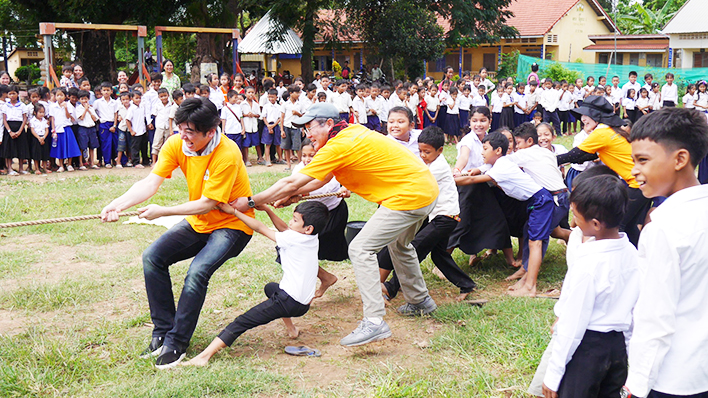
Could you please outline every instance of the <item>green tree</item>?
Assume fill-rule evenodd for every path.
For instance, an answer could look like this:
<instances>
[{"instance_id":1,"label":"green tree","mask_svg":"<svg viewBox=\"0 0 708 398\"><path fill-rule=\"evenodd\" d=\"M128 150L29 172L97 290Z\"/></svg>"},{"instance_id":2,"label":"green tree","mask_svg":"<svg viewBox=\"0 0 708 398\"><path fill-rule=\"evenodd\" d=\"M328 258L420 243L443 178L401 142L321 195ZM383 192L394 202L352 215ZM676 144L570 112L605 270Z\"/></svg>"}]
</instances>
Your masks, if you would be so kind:
<instances>
[{"instance_id":1,"label":"green tree","mask_svg":"<svg viewBox=\"0 0 708 398\"><path fill-rule=\"evenodd\" d=\"M616 21L621 32L625 34L653 34L658 33L669 21L687 0L647 0L643 2L633 2L629 3L624 1L618 3Z\"/></svg>"}]
</instances>

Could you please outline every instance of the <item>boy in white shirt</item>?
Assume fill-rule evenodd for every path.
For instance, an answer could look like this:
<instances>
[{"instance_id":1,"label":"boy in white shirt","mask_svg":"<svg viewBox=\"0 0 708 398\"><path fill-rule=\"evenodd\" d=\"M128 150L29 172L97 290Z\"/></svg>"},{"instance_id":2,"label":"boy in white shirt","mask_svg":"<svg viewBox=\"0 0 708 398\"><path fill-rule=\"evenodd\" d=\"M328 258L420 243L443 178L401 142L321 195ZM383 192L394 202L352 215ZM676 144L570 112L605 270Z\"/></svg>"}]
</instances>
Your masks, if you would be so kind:
<instances>
[{"instance_id":1,"label":"boy in white shirt","mask_svg":"<svg viewBox=\"0 0 708 398\"><path fill-rule=\"evenodd\" d=\"M657 398L678 396L687 397L708 397L708 344L708 311L708 289L708 247L705 243L708 235L708 185L701 185L695 174L695 166L708 154L708 125L704 116L694 110L677 108L664 108L641 119L634 125L630 138L635 165L632 171L645 198L668 197L651 215L651 221L642 229L639 241L639 266L641 270L641 290L634 312L634 330L629 346L629 374L625 384L632 396Z\"/></svg>"},{"instance_id":2,"label":"boy in white shirt","mask_svg":"<svg viewBox=\"0 0 708 398\"><path fill-rule=\"evenodd\" d=\"M112 85L108 82L101 83L101 97L96 100L93 105L99 118L98 125L98 133L101 145L101 154L103 162L106 168L112 168L112 154L116 149L118 143L117 124L118 126L117 115L118 101L111 98L112 90Z\"/></svg>"},{"instance_id":3,"label":"boy in white shirt","mask_svg":"<svg viewBox=\"0 0 708 398\"><path fill-rule=\"evenodd\" d=\"M161 148L164 143L173 133L170 127L170 117L172 109L173 108L169 101L169 91L163 87L158 90L158 100L153 107L152 118L155 130L151 147L152 162L154 165L157 161L158 155Z\"/></svg>"},{"instance_id":4,"label":"boy in white shirt","mask_svg":"<svg viewBox=\"0 0 708 398\"><path fill-rule=\"evenodd\" d=\"M151 83L148 91L144 93L141 103L145 111L147 127L146 127L148 136L147 136L150 152L155 152L152 148L155 132L155 118L154 107L160 102L158 98L158 90L160 89L162 81L162 74L160 73L154 72L150 74Z\"/></svg>"},{"instance_id":5,"label":"boy in white shirt","mask_svg":"<svg viewBox=\"0 0 708 398\"><path fill-rule=\"evenodd\" d=\"M488 106L486 94L486 87L480 84L480 85L477 89L478 93L479 94L475 96L472 101L472 107L487 106Z\"/></svg>"},{"instance_id":6,"label":"boy in white shirt","mask_svg":"<svg viewBox=\"0 0 708 398\"><path fill-rule=\"evenodd\" d=\"M141 169L148 165L150 160L148 156L148 137L146 133L146 116L144 108L140 106L142 98L142 94L138 91L134 91L132 95L133 102L130 106L126 114L126 119L127 129L131 135L130 144L131 160L135 168ZM142 165L140 162L142 154Z\"/></svg>"},{"instance_id":7,"label":"boy in white shirt","mask_svg":"<svg viewBox=\"0 0 708 398\"><path fill-rule=\"evenodd\" d=\"M172 104L170 110L169 116L169 120L170 130L172 134L177 134L179 131L178 127L174 120L176 115L176 112L179 108L184 99L184 93L179 89L175 89L172 94Z\"/></svg>"},{"instance_id":8,"label":"boy in white shirt","mask_svg":"<svg viewBox=\"0 0 708 398\"><path fill-rule=\"evenodd\" d=\"M95 158L95 149L99 147L98 137L96 131L96 123L99 119L93 107L89 105L90 93L84 90L80 90L78 94L79 102L76 107L75 113L79 128L79 135L79 148L82 153L88 148L88 160L89 164L92 169L100 168L94 164ZM81 163L80 170L87 170L86 166Z\"/></svg>"},{"instance_id":9,"label":"boy in white shirt","mask_svg":"<svg viewBox=\"0 0 708 398\"><path fill-rule=\"evenodd\" d=\"M261 143L265 145L265 157L266 155L265 165L268 167L272 166L269 156L270 152L270 146L275 145L277 157L276 163L281 163L282 151L280 146L281 142L281 128L283 117L282 107L277 102L277 90L271 88L268 92L268 102L263 107L261 111L261 118L264 122L264 128L261 135Z\"/></svg>"},{"instance_id":10,"label":"boy in white shirt","mask_svg":"<svg viewBox=\"0 0 708 398\"><path fill-rule=\"evenodd\" d=\"M539 103L543 108L543 121L552 124L556 131L556 135L561 135L560 125L560 121L557 110L560 103L561 96L563 95L567 88L567 82L564 87L559 87L559 84L554 85L553 81L548 77L544 83L545 89L540 96Z\"/></svg>"},{"instance_id":11,"label":"boy in white shirt","mask_svg":"<svg viewBox=\"0 0 708 398\"><path fill-rule=\"evenodd\" d=\"M456 185L466 185L492 182L497 184L507 196L526 203L528 211L528 220L524 228L526 236L528 236L529 256L528 271L522 280L523 284L508 292L513 296L527 296L534 297L536 293L536 281L542 260L542 241L548 239L551 232L555 205L552 196L546 189L539 185L527 174L505 156L510 145L507 137L498 131L484 136L482 154L485 164L483 168L486 174L480 175L483 171L479 169L473 169L470 176L459 176L455 178Z\"/></svg>"},{"instance_id":12,"label":"boy in white shirt","mask_svg":"<svg viewBox=\"0 0 708 398\"><path fill-rule=\"evenodd\" d=\"M290 171L291 167L291 159L296 151L299 160L302 157L301 150L301 144L303 136L301 129L294 126L291 122L298 117L302 116L305 112L299 100L301 93L300 87L296 85L292 85L287 88L289 94L289 98L283 105L283 139L281 145L287 164L285 171Z\"/></svg>"},{"instance_id":13,"label":"boy in white shirt","mask_svg":"<svg viewBox=\"0 0 708 398\"><path fill-rule=\"evenodd\" d=\"M236 216L250 228L276 243L282 265L283 275L280 283L270 282L263 288L268 299L239 316L220 333L204 351L188 362L182 364L186 366L205 366L213 355L222 349L233 344L236 339L246 331L277 319L283 319L290 337L297 339L299 332L290 318L303 316L309 311L311 301L314 297L319 266L318 261L319 240L317 235L326 225L330 213L325 205L316 201L307 201L298 205L294 210L292 220L287 224L265 205L257 208L266 212L278 231L274 231L261 222L235 210L228 204L218 205L222 211Z\"/></svg>"},{"instance_id":14,"label":"boy in white shirt","mask_svg":"<svg viewBox=\"0 0 708 398\"><path fill-rule=\"evenodd\" d=\"M514 127L518 126L525 122L526 116L527 100L525 92L526 85L523 83L518 83L517 90L513 92L511 96L512 100L516 105L514 105Z\"/></svg>"},{"instance_id":15,"label":"boy in white shirt","mask_svg":"<svg viewBox=\"0 0 708 398\"><path fill-rule=\"evenodd\" d=\"M380 95L380 86L377 82L371 85L371 95L365 99L365 103L367 110L367 122L366 127L373 131L382 132L380 117L381 114L385 105L385 101Z\"/></svg>"},{"instance_id":16,"label":"boy in white shirt","mask_svg":"<svg viewBox=\"0 0 708 398\"><path fill-rule=\"evenodd\" d=\"M246 134L244 126L243 109L239 101L240 95L234 90L229 90L227 93L227 102L224 103L224 106L220 112L222 132L230 139L235 142L241 151L244 163L248 160L247 153L247 149L243 145L244 138Z\"/></svg>"},{"instance_id":17,"label":"boy in white shirt","mask_svg":"<svg viewBox=\"0 0 708 398\"><path fill-rule=\"evenodd\" d=\"M132 167L132 164L128 155L130 146L130 134L127 127L127 121L126 116L131 104L131 97L129 92L124 92L119 95L119 103L116 114L116 120L118 124L117 129L117 140L116 149L117 153L116 164L116 168L120 169L124 166ZM124 161L123 157L124 152L126 156Z\"/></svg>"},{"instance_id":18,"label":"boy in white shirt","mask_svg":"<svg viewBox=\"0 0 708 398\"><path fill-rule=\"evenodd\" d=\"M671 73L667 73L665 77L666 83L662 88L661 93L662 107L675 107L678 103L678 90L677 85L673 84L674 79L674 75Z\"/></svg>"},{"instance_id":19,"label":"boy in white shirt","mask_svg":"<svg viewBox=\"0 0 708 398\"><path fill-rule=\"evenodd\" d=\"M543 384L544 395L602 397L619 396L627 376L627 357L626 338L632 331L632 312L637 300L640 285L637 252L624 233L619 233L619 224L623 218L628 200L625 188L617 177L601 175L584 180L575 187L570 197L576 223L582 231L583 236L592 238L579 246L574 260L575 264L566 274L560 298L554 309L558 319L555 326L556 332Z\"/></svg>"},{"instance_id":20,"label":"boy in white shirt","mask_svg":"<svg viewBox=\"0 0 708 398\"><path fill-rule=\"evenodd\" d=\"M622 88L619 87L619 76L612 76L612 82L611 93L612 103L615 110L615 114L619 116L621 111L621 106L622 100L624 96L624 92Z\"/></svg>"},{"instance_id":21,"label":"boy in white shirt","mask_svg":"<svg viewBox=\"0 0 708 398\"><path fill-rule=\"evenodd\" d=\"M331 95L331 103L336 107L339 114L341 120L348 121L350 113L353 113L352 102L351 95L347 91L348 85L345 80L339 80L336 85L337 91Z\"/></svg>"},{"instance_id":22,"label":"boy in white shirt","mask_svg":"<svg viewBox=\"0 0 708 398\"><path fill-rule=\"evenodd\" d=\"M635 91L634 99L636 100L639 94L639 90L641 89L641 85L637 81L637 71L631 71L628 76L629 76L629 82L625 83L622 87L623 94L623 98L626 98L628 93L629 89L634 89Z\"/></svg>"},{"instance_id":23,"label":"boy in white shirt","mask_svg":"<svg viewBox=\"0 0 708 398\"><path fill-rule=\"evenodd\" d=\"M258 128L261 108L259 104L256 100L256 96L255 87L249 86L245 88L246 100L241 103L244 124L245 138L244 136L243 146L247 155L248 151L248 148L255 147L257 154L257 162L260 164L264 164L264 160L261 152L259 132ZM252 165L247 156L243 158L247 167Z\"/></svg>"},{"instance_id":24,"label":"boy in white shirt","mask_svg":"<svg viewBox=\"0 0 708 398\"><path fill-rule=\"evenodd\" d=\"M388 115L391 108L390 98L391 94L391 88L388 86L383 86L381 89L381 98L383 103L381 111L379 115L379 119L381 123L381 132L385 134L387 131L387 127Z\"/></svg>"},{"instance_id":25,"label":"boy in white shirt","mask_svg":"<svg viewBox=\"0 0 708 398\"><path fill-rule=\"evenodd\" d=\"M326 102L331 103L333 102L333 98L334 92L329 88L331 81L329 77L327 76L323 76L320 80L321 84L321 88L318 89L317 92L323 92L326 94L327 98Z\"/></svg>"},{"instance_id":26,"label":"boy in white shirt","mask_svg":"<svg viewBox=\"0 0 708 398\"><path fill-rule=\"evenodd\" d=\"M354 100L352 106L353 111L355 116L355 123L363 125L366 125L367 121L367 109L365 101L366 84L359 84L356 89L357 96Z\"/></svg>"}]
</instances>

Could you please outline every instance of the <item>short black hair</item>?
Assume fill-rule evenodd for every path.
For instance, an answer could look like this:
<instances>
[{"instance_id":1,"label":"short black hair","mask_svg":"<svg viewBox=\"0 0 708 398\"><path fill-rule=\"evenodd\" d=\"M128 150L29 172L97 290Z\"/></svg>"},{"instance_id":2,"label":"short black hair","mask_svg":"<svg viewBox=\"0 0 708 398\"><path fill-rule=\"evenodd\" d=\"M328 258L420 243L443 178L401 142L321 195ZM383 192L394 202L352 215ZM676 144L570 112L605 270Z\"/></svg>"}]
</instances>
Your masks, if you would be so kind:
<instances>
[{"instance_id":1,"label":"short black hair","mask_svg":"<svg viewBox=\"0 0 708 398\"><path fill-rule=\"evenodd\" d=\"M90 98L90 94L89 91L83 90L79 90L78 93L78 98L80 99L84 97L89 98Z\"/></svg>"},{"instance_id":2,"label":"short black hair","mask_svg":"<svg viewBox=\"0 0 708 398\"><path fill-rule=\"evenodd\" d=\"M317 86L312 83L311 83L306 86L306 91L309 92L317 89Z\"/></svg>"},{"instance_id":3,"label":"short black hair","mask_svg":"<svg viewBox=\"0 0 708 398\"><path fill-rule=\"evenodd\" d=\"M195 93L195 88L193 84L191 83L185 83L182 87L183 92L192 94Z\"/></svg>"},{"instance_id":4,"label":"short black hair","mask_svg":"<svg viewBox=\"0 0 708 398\"><path fill-rule=\"evenodd\" d=\"M489 134L483 138L482 143L489 143L491 147L495 150L501 147L502 155L506 155L509 146L509 142L508 138L501 133L502 132L494 132Z\"/></svg>"},{"instance_id":5,"label":"short black hair","mask_svg":"<svg viewBox=\"0 0 708 398\"><path fill-rule=\"evenodd\" d=\"M72 87L67 90L68 96L77 96L78 98L78 88L74 87Z\"/></svg>"},{"instance_id":6,"label":"short black hair","mask_svg":"<svg viewBox=\"0 0 708 398\"><path fill-rule=\"evenodd\" d=\"M108 88L112 89L112 86L110 82L106 81L105 81L103 82L102 82L100 86L102 90L102 88Z\"/></svg>"},{"instance_id":7,"label":"short black hair","mask_svg":"<svg viewBox=\"0 0 708 398\"><path fill-rule=\"evenodd\" d=\"M535 126L530 122L524 122L518 126L514 129L512 135L516 138L520 138L524 141L528 141L528 138L532 138L534 144L538 144L538 134Z\"/></svg>"},{"instance_id":8,"label":"short black hair","mask_svg":"<svg viewBox=\"0 0 708 398\"><path fill-rule=\"evenodd\" d=\"M570 202L574 205L575 209L581 216L587 220L595 219L601 222L607 228L618 228L625 214L628 201L627 191L623 182L615 177L607 175L601 175L585 179L579 183L570 195Z\"/></svg>"},{"instance_id":9,"label":"short black hair","mask_svg":"<svg viewBox=\"0 0 708 398\"><path fill-rule=\"evenodd\" d=\"M708 124L704 113L694 109L665 107L641 118L633 125L630 137L630 142L638 140L648 139L666 147L671 150L685 149L689 152L691 165L695 168L708 152Z\"/></svg>"},{"instance_id":10,"label":"short black hair","mask_svg":"<svg viewBox=\"0 0 708 398\"><path fill-rule=\"evenodd\" d=\"M76 81L77 86L78 85L80 85L85 81L89 81L89 80L86 76L82 77Z\"/></svg>"},{"instance_id":11,"label":"short black hair","mask_svg":"<svg viewBox=\"0 0 708 398\"><path fill-rule=\"evenodd\" d=\"M432 125L424 128L418 138L418 142L426 144L432 147L437 150L444 146L445 139L444 135L444 131L439 127Z\"/></svg>"},{"instance_id":12,"label":"short black hair","mask_svg":"<svg viewBox=\"0 0 708 398\"><path fill-rule=\"evenodd\" d=\"M153 81L158 81L162 82L163 81L163 77L161 73L156 72L152 72L151 74L150 72L150 80Z\"/></svg>"},{"instance_id":13,"label":"short black hair","mask_svg":"<svg viewBox=\"0 0 708 398\"><path fill-rule=\"evenodd\" d=\"M227 98L230 99L238 95L238 93L234 90L229 90L227 93Z\"/></svg>"},{"instance_id":14,"label":"short black hair","mask_svg":"<svg viewBox=\"0 0 708 398\"><path fill-rule=\"evenodd\" d=\"M628 76L630 77L635 76L635 77L637 76L637 72L635 71L630 71Z\"/></svg>"},{"instance_id":15,"label":"short black hair","mask_svg":"<svg viewBox=\"0 0 708 398\"><path fill-rule=\"evenodd\" d=\"M304 226L312 226L313 228L312 235L317 234L324 229L329 219L329 211L326 205L318 201L312 200L299 203L293 211L301 214Z\"/></svg>"},{"instance_id":16,"label":"short black hair","mask_svg":"<svg viewBox=\"0 0 708 398\"><path fill-rule=\"evenodd\" d=\"M216 129L220 122L220 116L215 104L206 98L190 98L183 101L179 108L176 111L174 120L177 125L187 122L194 124L195 130L205 134L212 129Z\"/></svg>"},{"instance_id":17,"label":"short black hair","mask_svg":"<svg viewBox=\"0 0 708 398\"><path fill-rule=\"evenodd\" d=\"M602 175L608 175L619 179L619 176L611 169L608 166L600 164L602 165L596 165L588 168L584 171L573 178L571 188L574 189L579 184L583 181L590 178Z\"/></svg>"},{"instance_id":18,"label":"short black hair","mask_svg":"<svg viewBox=\"0 0 708 398\"><path fill-rule=\"evenodd\" d=\"M414 119L414 117L412 112L409 107L401 106L398 106L391 108L388 113L389 115L393 113L397 113L405 115L410 123L413 123Z\"/></svg>"},{"instance_id":19,"label":"short black hair","mask_svg":"<svg viewBox=\"0 0 708 398\"><path fill-rule=\"evenodd\" d=\"M157 91L158 95L165 93L163 94L168 94L169 96L169 92L166 88L162 88L162 87Z\"/></svg>"},{"instance_id":20,"label":"short black hair","mask_svg":"<svg viewBox=\"0 0 708 398\"><path fill-rule=\"evenodd\" d=\"M267 95L276 95L276 97L278 93L276 89L270 89L267 91Z\"/></svg>"},{"instance_id":21,"label":"short black hair","mask_svg":"<svg viewBox=\"0 0 708 398\"><path fill-rule=\"evenodd\" d=\"M313 145L312 141L308 138L303 138L301 144L301 148L305 147L306 146L313 146Z\"/></svg>"},{"instance_id":22,"label":"short black hair","mask_svg":"<svg viewBox=\"0 0 708 398\"><path fill-rule=\"evenodd\" d=\"M119 99L124 97L125 96L131 98L132 96L131 92L127 91L123 92L122 92L118 94Z\"/></svg>"},{"instance_id":23,"label":"short black hair","mask_svg":"<svg viewBox=\"0 0 708 398\"><path fill-rule=\"evenodd\" d=\"M131 98L138 97L140 97L140 99L143 95L140 91L136 90L133 90L131 93Z\"/></svg>"},{"instance_id":24,"label":"short black hair","mask_svg":"<svg viewBox=\"0 0 708 398\"><path fill-rule=\"evenodd\" d=\"M287 91L288 93L292 93L296 92L299 93L301 92L301 88L297 85L293 84L289 86L288 85Z\"/></svg>"}]
</instances>

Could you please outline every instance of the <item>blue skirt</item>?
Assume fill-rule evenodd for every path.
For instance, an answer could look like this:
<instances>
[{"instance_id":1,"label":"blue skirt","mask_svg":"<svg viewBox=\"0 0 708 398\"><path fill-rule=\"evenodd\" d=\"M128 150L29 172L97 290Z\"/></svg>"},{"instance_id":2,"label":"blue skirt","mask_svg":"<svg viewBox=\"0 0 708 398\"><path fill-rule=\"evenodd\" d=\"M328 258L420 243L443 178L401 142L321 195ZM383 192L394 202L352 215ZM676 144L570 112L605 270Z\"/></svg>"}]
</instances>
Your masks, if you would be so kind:
<instances>
[{"instance_id":1,"label":"blue skirt","mask_svg":"<svg viewBox=\"0 0 708 398\"><path fill-rule=\"evenodd\" d=\"M55 147L52 142L52 147L50 151L50 157L58 159L67 159L80 156L81 152L76 141L76 139L70 126L66 126L62 131L57 131L57 144Z\"/></svg>"},{"instance_id":2,"label":"blue skirt","mask_svg":"<svg viewBox=\"0 0 708 398\"><path fill-rule=\"evenodd\" d=\"M708 184L708 156L706 156L700 161L698 169L698 178L700 183L703 184Z\"/></svg>"},{"instance_id":3,"label":"blue skirt","mask_svg":"<svg viewBox=\"0 0 708 398\"><path fill-rule=\"evenodd\" d=\"M469 123L470 119L469 110L464 110L460 109L459 112L460 127L464 129L465 128L469 127Z\"/></svg>"},{"instance_id":4,"label":"blue skirt","mask_svg":"<svg viewBox=\"0 0 708 398\"><path fill-rule=\"evenodd\" d=\"M437 120L432 122L425 111L423 114L424 121L423 126L425 127L432 126L430 125L436 126L438 125Z\"/></svg>"},{"instance_id":5,"label":"blue skirt","mask_svg":"<svg viewBox=\"0 0 708 398\"><path fill-rule=\"evenodd\" d=\"M446 121L444 131L447 134L453 136L457 136L461 135L460 126L460 119L458 114L446 114Z\"/></svg>"},{"instance_id":6,"label":"blue skirt","mask_svg":"<svg viewBox=\"0 0 708 398\"><path fill-rule=\"evenodd\" d=\"M571 167L567 169L565 181L567 187L572 190L572 183L573 179L577 177L581 172Z\"/></svg>"}]
</instances>

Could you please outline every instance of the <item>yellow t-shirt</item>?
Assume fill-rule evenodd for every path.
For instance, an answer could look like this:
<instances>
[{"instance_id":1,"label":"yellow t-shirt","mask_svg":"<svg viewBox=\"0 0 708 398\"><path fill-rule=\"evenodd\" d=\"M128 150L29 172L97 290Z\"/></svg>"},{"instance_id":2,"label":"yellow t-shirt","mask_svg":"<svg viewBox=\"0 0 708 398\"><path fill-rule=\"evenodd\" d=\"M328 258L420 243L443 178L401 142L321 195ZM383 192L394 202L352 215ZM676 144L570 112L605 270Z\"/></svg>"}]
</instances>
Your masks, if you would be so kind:
<instances>
[{"instance_id":1,"label":"yellow t-shirt","mask_svg":"<svg viewBox=\"0 0 708 398\"><path fill-rule=\"evenodd\" d=\"M190 201L198 200L203 196L221 203L227 203L241 197L247 197L252 195L249 179L238 146L232 141L222 134L220 142L210 154L205 156L186 156L182 150L182 140L178 134L170 136L160 150L157 164L151 172L163 178L171 178L172 172L179 166L187 180ZM252 236L253 231L237 218L233 216L222 212L217 209L202 215L191 215L185 218L197 233L210 233L215 230L224 228L240 230ZM254 217L255 213L252 208L244 214Z\"/></svg>"},{"instance_id":2,"label":"yellow t-shirt","mask_svg":"<svg viewBox=\"0 0 708 398\"><path fill-rule=\"evenodd\" d=\"M377 203L391 210L416 210L429 205L435 201L439 192L437 183L427 166L410 151L394 141L361 125L350 125L328 141L317 153L311 162L299 172L322 182L329 173L333 173L337 180L344 186L369 201Z\"/></svg>"},{"instance_id":3,"label":"yellow t-shirt","mask_svg":"<svg viewBox=\"0 0 708 398\"><path fill-rule=\"evenodd\" d=\"M588 153L597 153L601 161L620 176L632 188L638 188L639 186L631 172L634 165L631 144L624 137L617 133L610 127L600 123L592 132L578 147L581 150Z\"/></svg>"}]
</instances>

